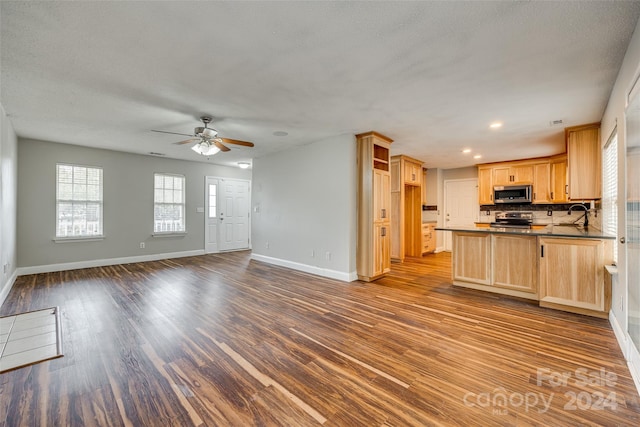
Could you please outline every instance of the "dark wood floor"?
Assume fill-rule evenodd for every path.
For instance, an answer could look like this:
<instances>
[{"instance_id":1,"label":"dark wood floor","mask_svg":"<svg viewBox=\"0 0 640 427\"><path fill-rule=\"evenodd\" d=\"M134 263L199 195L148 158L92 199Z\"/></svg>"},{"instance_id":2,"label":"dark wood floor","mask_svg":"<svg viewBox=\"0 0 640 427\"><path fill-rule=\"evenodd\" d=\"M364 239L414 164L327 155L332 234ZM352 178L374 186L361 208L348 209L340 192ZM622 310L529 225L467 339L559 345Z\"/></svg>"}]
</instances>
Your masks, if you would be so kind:
<instances>
[{"instance_id":1,"label":"dark wood floor","mask_svg":"<svg viewBox=\"0 0 640 427\"><path fill-rule=\"evenodd\" d=\"M640 424L640 400L608 321L540 308L530 302L454 288L450 284L450 256L444 253L393 266L393 274L374 283L343 283L253 261L247 252L241 252L19 277L2 308L0 316L52 306L61 307L65 357L0 375L0 426L88 426L95 425L162 426L215 425L226 426L275 425L291 426L469 425L613 425L636 426Z\"/></svg>"}]
</instances>

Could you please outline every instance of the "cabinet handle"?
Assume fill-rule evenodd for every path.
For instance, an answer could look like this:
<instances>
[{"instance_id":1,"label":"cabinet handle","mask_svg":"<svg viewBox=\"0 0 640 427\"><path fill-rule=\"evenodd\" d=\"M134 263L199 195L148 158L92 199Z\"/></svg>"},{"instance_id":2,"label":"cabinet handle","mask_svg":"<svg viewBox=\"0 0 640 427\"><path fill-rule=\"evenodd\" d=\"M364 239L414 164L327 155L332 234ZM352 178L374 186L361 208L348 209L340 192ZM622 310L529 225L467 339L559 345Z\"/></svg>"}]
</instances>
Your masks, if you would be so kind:
<instances>
[{"instance_id":1,"label":"cabinet handle","mask_svg":"<svg viewBox=\"0 0 640 427\"><path fill-rule=\"evenodd\" d=\"M627 243L626 242L626 241L625 237L621 237L620 239L620 243L623 244Z\"/></svg>"},{"instance_id":2,"label":"cabinet handle","mask_svg":"<svg viewBox=\"0 0 640 427\"><path fill-rule=\"evenodd\" d=\"M381 230L381 236L384 237L386 236L386 227L382 227Z\"/></svg>"},{"instance_id":3,"label":"cabinet handle","mask_svg":"<svg viewBox=\"0 0 640 427\"><path fill-rule=\"evenodd\" d=\"M490 200L493 200L493 194L490 194Z\"/></svg>"},{"instance_id":4,"label":"cabinet handle","mask_svg":"<svg viewBox=\"0 0 640 427\"><path fill-rule=\"evenodd\" d=\"M533 199L536 200L537 196L536 198L536 194L534 191L533 195Z\"/></svg>"},{"instance_id":5,"label":"cabinet handle","mask_svg":"<svg viewBox=\"0 0 640 427\"><path fill-rule=\"evenodd\" d=\"M541 245L541 258L545 257L544 256L544 245Z\"/></svg>"},{"instance_id":6,"label":"cabinet handle","mask_svg":"<svg viewBox=\"0 0 640 427\"><path fill-rule=\"evenodd\" d=\"M552 200L554 199L554 192L552 191L550 195Z\"/></svg>"},{"instance_id":7,"label":"cabinet handle","mask_svg":"<svg viewBox=\"0 0 640 427\"><path fill-rule=\"evenodd\" d=\"M568 185L569 184L565 185L565 194L568 194Z\"/></svg>"},{"instance_id":8,"label":"cabinet handle","mask_svg":"<svg viewBox=\"0 0 640 427\"><path fill-rule=\"evenodd\" d=\"M381 209L381 218L386 218L386 209L382 208L384 209Z\"/></svg>"}]
</instances>

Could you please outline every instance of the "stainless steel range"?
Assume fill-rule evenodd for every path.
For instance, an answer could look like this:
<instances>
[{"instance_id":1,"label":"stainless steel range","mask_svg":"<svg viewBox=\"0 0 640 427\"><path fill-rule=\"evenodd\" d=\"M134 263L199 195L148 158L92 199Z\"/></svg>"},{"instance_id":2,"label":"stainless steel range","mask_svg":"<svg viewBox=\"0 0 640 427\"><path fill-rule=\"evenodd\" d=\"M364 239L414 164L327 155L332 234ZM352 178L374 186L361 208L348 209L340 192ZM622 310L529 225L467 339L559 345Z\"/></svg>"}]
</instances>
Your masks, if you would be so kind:
<instances>
[{"instance_id":1,"label":"stainless steel range","mask_svg":"<svg viewBox=\"0 0 640 427\"><path fill-rule=\"evenodd\" d=\"M528 212L513 211L509 212L500 212L496 213L494 222L490 223L490 227L511 228L515 228L530 229L533 221L533 212Z\"/></svg>"}]
</instances>

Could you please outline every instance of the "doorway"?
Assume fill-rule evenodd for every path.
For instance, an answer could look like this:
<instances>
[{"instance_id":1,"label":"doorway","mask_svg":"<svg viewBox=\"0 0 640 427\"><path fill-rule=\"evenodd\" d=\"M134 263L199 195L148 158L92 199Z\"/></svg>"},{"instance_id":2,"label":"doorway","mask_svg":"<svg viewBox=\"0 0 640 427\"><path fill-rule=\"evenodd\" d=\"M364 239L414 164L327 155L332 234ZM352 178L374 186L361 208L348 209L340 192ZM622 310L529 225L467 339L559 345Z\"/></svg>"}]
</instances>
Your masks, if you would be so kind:
<instances>
[{"instance_id":1,"label":"doorway","mask_svg":"<svg viewBox=\"0 0 640 427\"><path fill-rule=\"evenodd\" d=\"M444 182L445 227L450 227L464 225L473 225L478 219L478 180L475 178L470 179L448 180ZM445 232L445 251L451 251L452 247L452 241L451 232Z\"/></svg>"},{"instance_id":2,"label":"doorway","mask_svg":"<svg viewBox=\"0 0 640 427\"><path fill-rule=\"evenodd\" d=\"M205 190L205 253L213 253L223 251L228 251L248 249L250 245L249 230L250 226L249 222L250 218L249 213L250 182L245 180L230 179L214 177L206 177Z\"/></svg>"}]
</instances>

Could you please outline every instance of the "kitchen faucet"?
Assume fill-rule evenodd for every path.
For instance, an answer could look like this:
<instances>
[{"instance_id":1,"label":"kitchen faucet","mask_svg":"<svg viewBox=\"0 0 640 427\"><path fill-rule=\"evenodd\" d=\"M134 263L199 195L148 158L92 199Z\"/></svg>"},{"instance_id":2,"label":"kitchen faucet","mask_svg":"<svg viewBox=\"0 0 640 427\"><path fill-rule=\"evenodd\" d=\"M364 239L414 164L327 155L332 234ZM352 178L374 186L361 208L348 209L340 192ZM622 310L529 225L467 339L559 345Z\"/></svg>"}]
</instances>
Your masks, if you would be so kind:
<instances>
[{"instance_id":1,"label":"kitchen faucet","mask_svg":"<svg viewBox=\"0 0 640 427\"><path fill-rule=\"evenodd\" d=\"M568 211L568 215L571 215L572 210L580 208L584 210L584 223L583 225L586 229L588 226L588 217L589 211L587 207L585 205L581 204L573 204L575 205L571 205ZM581 217L574 221L574 223L580 220L583 217Z\"/></svg>"}]
</instances>

